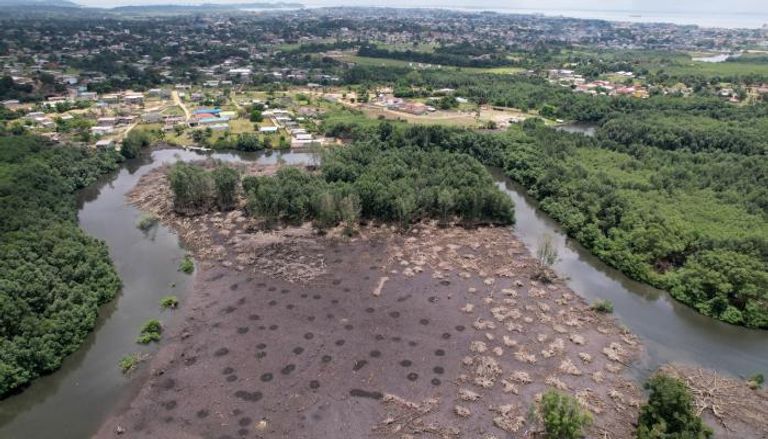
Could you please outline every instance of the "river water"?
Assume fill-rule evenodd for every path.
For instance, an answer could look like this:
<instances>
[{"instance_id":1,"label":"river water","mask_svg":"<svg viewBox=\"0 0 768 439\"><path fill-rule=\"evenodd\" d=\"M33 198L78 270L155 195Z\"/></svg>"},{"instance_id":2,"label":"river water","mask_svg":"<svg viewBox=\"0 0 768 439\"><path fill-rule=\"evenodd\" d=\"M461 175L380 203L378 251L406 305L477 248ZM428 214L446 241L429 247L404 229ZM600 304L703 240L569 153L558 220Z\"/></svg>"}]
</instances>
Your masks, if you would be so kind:
<instances>
[{"instance_id":1,"label":"river water","mask_svg":"<svg viewBox=\"0 0 768 439\"><path fill-rule=\"evenodd\" d=\"M141 347L134 342L143 321L154 318L169 321L171 312L161 312L158 303L161 297L175 293L184 304L184 294L193 277L178 273L177 266L185 252L176 236L163 226L157 226L145 234L135 227L141 212L126 203L125 196L142 175L165 163L202 158L198 153L176 150L160 150L152 153L151 159L129 161L118 171L79 193L79 222L86 232L106 242L123 283L123 288L118 298L103 308L97 328L78 351L69 357L59 371L36 381L22 393L0 402L0 438L27 439L67 438L80 439L92 435L107 415L132 394L131 380L120 373L117 364L122 355L140 351L152 353L157 347ZM599 261L576 243L566 238L557 225L538 210L535 202L527 198L524 191L496 170L492 170L499 185L516 203L516 233L533 251L543 235L551 234L558 248L560 258L556 264L556 272L566 277L571 288L588 299L605 298L614 302L615 313L633 332L641 337L648 354L635 370L637 377L643 377L656 365L670 361L691 361L728 373L743 375L768 370L768 338L764 332L729 326L705 317L670 299L666 293L628 279ZM265 164L315 162L310 153L263 154L215 153L212 157L226 161L250 160Z\"/></svg>"}]
</instances>

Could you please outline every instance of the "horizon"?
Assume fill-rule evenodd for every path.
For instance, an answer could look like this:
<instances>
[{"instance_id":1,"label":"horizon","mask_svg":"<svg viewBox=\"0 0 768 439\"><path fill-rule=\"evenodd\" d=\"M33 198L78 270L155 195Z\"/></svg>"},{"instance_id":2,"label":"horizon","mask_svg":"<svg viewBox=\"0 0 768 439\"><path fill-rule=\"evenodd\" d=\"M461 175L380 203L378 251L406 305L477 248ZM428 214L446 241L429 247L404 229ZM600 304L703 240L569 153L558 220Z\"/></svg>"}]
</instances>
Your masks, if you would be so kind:
<instances>
[{"instance_id":1,"label":"horizon","mask_svg":"<svg viewBox=\"0 0 768 439\"><path fill-rule=\"evenodd\" d=\"M182 5L257 3L299 3L308 8L337 7L368 7L410 9L442 9L475 12L487 11L500 13L537 14L556 17L560 16L581 19L597 19L609 21L648 23L669 23L681 25L696 25L706 27L741 28L757 28L768 26L768 13L764 12L757 0L737 0L728 3L727 9L720 3L702 4L693 0L682 0L671 5L667 2L656 0L647 1L623 0L607 2L599 0L586 0L577 2L570 0L520 0L513 3L500 0L487 0L479 4L466 0L421 0L418 5L402 0L391 1L384 5L374 0L361 0L352 5L343 0L185 0L181 1L169 0L112 0L107 2L96 0L72 0L80 6L109 8L125 6Z\"/></svg>"}]
</instances>

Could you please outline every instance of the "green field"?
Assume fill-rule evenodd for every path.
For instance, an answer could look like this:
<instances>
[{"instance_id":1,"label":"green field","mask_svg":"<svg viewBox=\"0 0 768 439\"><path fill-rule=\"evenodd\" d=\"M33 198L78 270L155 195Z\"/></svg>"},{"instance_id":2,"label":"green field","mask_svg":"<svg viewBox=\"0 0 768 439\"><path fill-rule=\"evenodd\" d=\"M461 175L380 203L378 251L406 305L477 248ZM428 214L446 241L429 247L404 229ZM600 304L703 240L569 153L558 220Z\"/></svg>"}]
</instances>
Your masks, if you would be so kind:
<instances>
[{"instance_id":1,"label":"green field","mask_svg":"<svg viewBox=\"0 0 768 439\"><path fill-rule=\"evenodd\" d=\"M423 68L438 70L452 70L474 73L511 74L516 74L525 70L517 67L504 67L484 68L464 67L444 66L432 65L409 61L380 58L363 57L355 55L345 55L342 59L347 62L355 63L362 66L394 67L417 68L420 66L431 66Z\"/></svg>"}]
</instances>

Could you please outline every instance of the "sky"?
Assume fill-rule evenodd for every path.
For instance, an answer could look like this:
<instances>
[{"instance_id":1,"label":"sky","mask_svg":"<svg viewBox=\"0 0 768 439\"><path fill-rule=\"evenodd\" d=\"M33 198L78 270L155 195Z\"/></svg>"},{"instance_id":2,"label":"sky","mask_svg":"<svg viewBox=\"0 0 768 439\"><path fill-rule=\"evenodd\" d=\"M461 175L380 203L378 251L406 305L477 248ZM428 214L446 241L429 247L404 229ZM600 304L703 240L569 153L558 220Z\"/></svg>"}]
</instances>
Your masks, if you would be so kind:
<instances>
[{"instance_id":1,"label":"sky","mask_svg":"<svg viewBox=\"0 0 768 439\"><path fill-rule=\"evenodd\" d=\"M562 15L580 18L593 18L636 21L667 21L682 24L719 25L729 27L758 27L768 23L768 8L765 0L577 0L282 0L288 2L295 2L310 6L338 6L342 5L357 6L424 7L482 9L515 12L538 12L550 15ZM281 0L72 0L77 3L89 6L111 6L149 4L174 4L276 2Z\"/></svg>"},{"instance_id":2,"label":"sky","mask_svg":"<svg viewBox=\"0 0 768 439\"><path fill-rule=\"evenodd\" d=\"M396 0L392 1L376 0L295 0L303 4L337 6L335 5L413 7L464 7L498 9L559 9L647 11L694 12L749 13L762 12L766 9L765 0L730 0L726 1L698 0L592 0ZM79 4L97 6L107 3L111 5L151 4L239 3L252 2L274 2L279 0L107 0L74 0Z\"/></svg>"}]
</instances>

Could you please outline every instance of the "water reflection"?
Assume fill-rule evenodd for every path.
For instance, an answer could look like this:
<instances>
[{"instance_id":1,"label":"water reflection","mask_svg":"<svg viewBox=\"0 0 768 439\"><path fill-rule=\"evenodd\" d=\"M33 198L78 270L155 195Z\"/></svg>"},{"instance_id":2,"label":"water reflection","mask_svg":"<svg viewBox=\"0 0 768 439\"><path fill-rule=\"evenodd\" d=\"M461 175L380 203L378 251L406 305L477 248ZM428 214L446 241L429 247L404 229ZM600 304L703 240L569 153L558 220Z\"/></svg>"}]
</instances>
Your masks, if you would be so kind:
<instances>
[{"instance_id":1,"label":"water reflection","mask_svg":"<svg viewBox=\"0 0 768 439\"><path fill-rule=\"evenodd\" d=\"M534 252L542 235L550 234L559 251L559 259L555 266L556 271L567 279L568 285L576 292L588 300L607 299L613 302L616 316L633 332L641 337L647 352L643 365L645 372L661 364L672 361L693 362L734 375L750 375L756 372L768 370L768 339L765 332L729 325L704 316L674 300L665 292L632 280L600 261L575 241L568 238L557 224L538 209L536 202L525 195L525 190L504 176L500 170L492 170L500 188L510 195L515 203L516 223L515 230L520 239Z\"/></svg>"}]
</instances>

